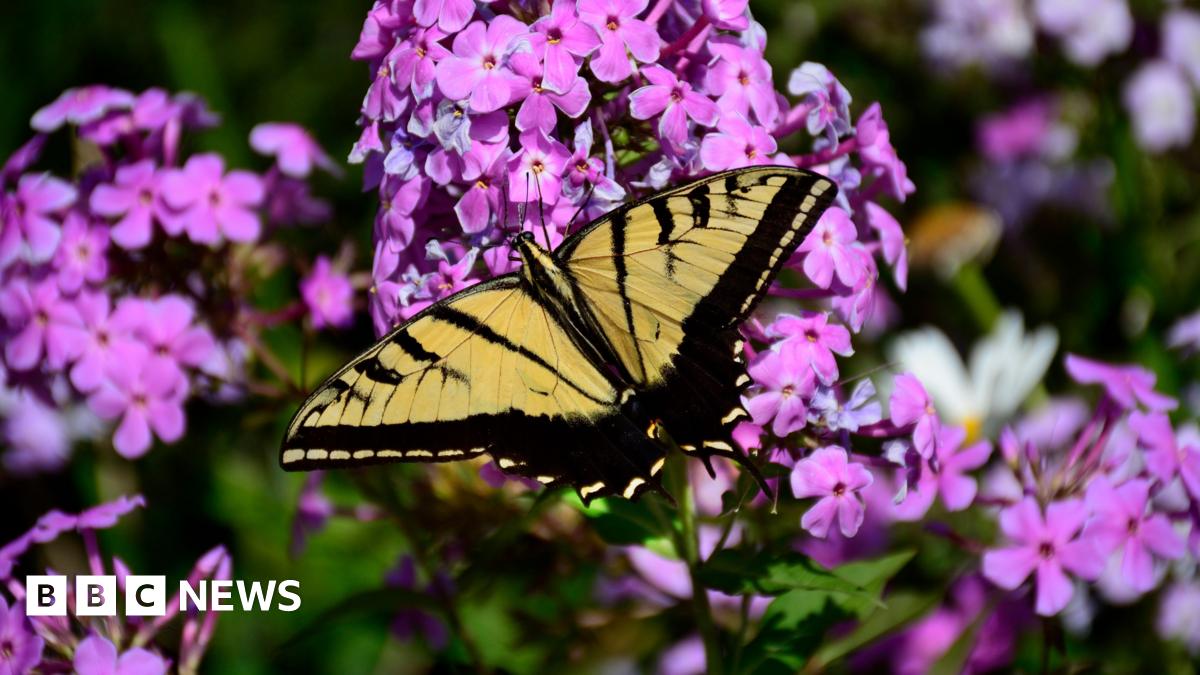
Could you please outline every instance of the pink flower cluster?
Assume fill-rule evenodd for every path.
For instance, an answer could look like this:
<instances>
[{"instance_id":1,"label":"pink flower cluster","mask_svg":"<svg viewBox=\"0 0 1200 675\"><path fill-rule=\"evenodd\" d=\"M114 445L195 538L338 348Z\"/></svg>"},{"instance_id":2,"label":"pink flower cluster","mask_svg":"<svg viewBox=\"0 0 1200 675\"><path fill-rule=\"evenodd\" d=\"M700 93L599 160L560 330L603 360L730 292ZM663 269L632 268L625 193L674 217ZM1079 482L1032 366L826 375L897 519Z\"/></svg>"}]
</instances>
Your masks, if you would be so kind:
<instances>
[{"instance_id":1,"label":"pink flower cluster","mask_svg":"<svg viewBox=\"0 0 1200 675\"><path fill-rule=\"evenodd\" d=\"M153 617L127 617L123 622L97 617L26 617L24 610L26 589L14 569L33 547L47 544L70 532L79 533L88 564L87 575L116 575L118 592L124 594L128 576L134 573L118 556L105 563L95 531L115 526L122 517L146 504L141 495L122 497L72 515L55 509L43 515L28 532L0 548L0 582L12 597L12 603L0 592L0 662L0 672L19 674L35 672L74 672L80 675L166 675L171 662L152 641L180 612L179 597L169 598L164 615ZM176 668L181 673L195 673L214 633L218 613L192 611L184 618ZM225 547L219 545L201 556L188 575L188 582L195 588L202 579L231 579L232 561ZM62 571L45 570L51 576Z\"/></svg>"},{"instance_id":2,"label":"pink flower cluster","mask_svg":"<svg viewBox=\"0 0 1200 675\"><path fill-rule=\"evenodd\" d=\"M69 90L34 115L32 123L38 134L6 162L0 175L0 329L5 390L23 391L13 404L0 407L0 413L9 418L5 435L27 441L13 445L32 457L4 457L9 468L50 468L63 460L60 439L37 443L27 427L50 415L83 400L94 415L116 422L112 445L129 459L147 452L155 438L170 444L184 434L186 399L237 382L246 349L241 331L250 310L240 289L230 280L240 273L233 247L263 243L271 228L321 217L327 208L309 195L306 178L313 168L337 169L304 130L292 124L263 124L251 133L251 146L278 161L263 174L228 168L220 154L180 155L184 134L216 125L216 118L197 97L151 89L139 94L99 85ZM316 326L345 324L350 306L345 280L318 263L316 280L307 280L305 295ZM48 134L70 125L86 151L75 161L81 166L72 181L35 169Z\"/></svg>"},{"instance_id":3,"label":"pink flower cluster","mask_svg":"<svg viewBox=\"0 0 1200 675\"><path fill-rule=\"evenodd\" d=\"M507 238L516 230L534 231L544 245L555 246L579 218L595 218L627 200L709 172L760 164L812 167L838 180L842 199L794 261L818 286L813 297L835 298L836 310L857 329L867 320L878 297L876 253L894 267L901 288L906 272L899 224L875 200L886 195L901 201L914 189L893 147L878 104L869 107L856 123L850 118L850 95L824 67L808 62L791 74L787 97L774 88L771 66L763 59L764 31L750 16L745 0L692 2L632 0L559 0L539 10L520 3L478 5L472 0L378 0L368 15L352 57L369 62L372 79L361 108L362 133L349 158L365 164L367 187L379 190L371 312L380 334L429 303L484 278L511 270ZM792 155L779 151L782 140L802 131L811 136L811 153Z\"/></svg>"}]
</instances>

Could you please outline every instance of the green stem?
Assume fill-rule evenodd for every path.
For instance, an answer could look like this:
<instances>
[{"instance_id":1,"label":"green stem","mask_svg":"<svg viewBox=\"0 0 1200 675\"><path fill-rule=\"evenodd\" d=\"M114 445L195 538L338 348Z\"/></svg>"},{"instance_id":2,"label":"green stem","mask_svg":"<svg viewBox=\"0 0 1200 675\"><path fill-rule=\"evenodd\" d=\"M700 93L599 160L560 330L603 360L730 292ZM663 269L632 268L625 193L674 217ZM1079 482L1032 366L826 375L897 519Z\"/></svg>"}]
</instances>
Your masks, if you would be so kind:
<instances>
[{"instance_id":1,"label":"green stem","mask_svg":"<svg viewBox=\"0 0 1200 675\"><path fill-rule=\"evenodd\" d=\"M696 616L697 626L705 647L706 663L706 672L716 675L723 673L722 653L719 633L713 619L707 594L700 580L699 570L700 562L698 533L690 484L687 471L686 458L680 451L669 454L668 478L671 485L671 492L678 504L681 533L676 551L687 563L693 591L693 605Z\"/></svg>"},{"instance_id":2,"label":"green stem","mask_svg":"<svg viewBox=\"0 0 1200 675\"><path fill-rule=\"evenodd\" d=\"M966 263L959 270L952 280L952 284L981 330L986 332L990 330L1001 312L1001 308L997 299L988 284L979 266L974 263Z\"/></svg>"}]
</instances>

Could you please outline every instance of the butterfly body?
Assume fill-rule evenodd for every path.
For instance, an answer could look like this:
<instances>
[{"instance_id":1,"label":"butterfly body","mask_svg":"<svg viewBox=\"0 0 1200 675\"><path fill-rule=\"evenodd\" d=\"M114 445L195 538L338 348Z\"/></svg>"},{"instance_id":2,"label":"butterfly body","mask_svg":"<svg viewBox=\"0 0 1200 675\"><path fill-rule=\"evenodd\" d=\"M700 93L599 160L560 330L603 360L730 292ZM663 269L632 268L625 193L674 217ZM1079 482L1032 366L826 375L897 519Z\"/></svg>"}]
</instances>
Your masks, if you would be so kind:
<instances>
[{"instance_id":1,"label":"butterfly body","mask_svg":"<svg viewBox=\"0 0 1200 675\"><path fill-rule=\"evenodd\" d=\"M549 484L570 483L585 501L608 494L632 498L660 487L660 474L669 444L706 459L713 454L737 458L730 433L742 411L739 395L749 380L741 361L737 325L748 315L834 195L833 183L813 173L781 167L758 167L719 174L622 207L584 227L552 252L540 247L528 232L511 241L523 264L519 272L486 281L431 306L391 332L319 387L295 416L284 439L281 462L286 469L322 468L388 461L451 461L489 453L501 470Z\"/></svg>"}]
</instances>

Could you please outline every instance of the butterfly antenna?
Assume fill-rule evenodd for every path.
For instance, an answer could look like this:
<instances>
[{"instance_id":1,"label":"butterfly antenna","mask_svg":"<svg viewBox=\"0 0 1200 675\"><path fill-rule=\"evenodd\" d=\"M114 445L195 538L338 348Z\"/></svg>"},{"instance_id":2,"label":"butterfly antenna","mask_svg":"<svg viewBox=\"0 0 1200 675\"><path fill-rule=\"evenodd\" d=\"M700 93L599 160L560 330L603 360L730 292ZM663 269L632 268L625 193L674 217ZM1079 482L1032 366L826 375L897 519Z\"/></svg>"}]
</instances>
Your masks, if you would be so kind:
<instances>
[{"instance_id":1,"label":"butterfly antenna","mask_svg":"<svg viewBox=\"0 0 1200 675\"><path fill-rule=\"evenodd\" d=\"M542 192L540 186L540 180L536 180L535 183L538 199L539 213L539 219L540 223L546 243L546 248L551 250L552 246L545 218L544 209L544 203L542 199Z\"/></svg>"},{"instance_id":2,"label":"butterfly antenna","mask_svg":"<svg viewBox=\"0 0 1200 675\"><path fill-rule=\"evenodd\" d=\"M508 182L504 181L501 186L502 202L502 213L500 219L499 219L502 232L507 227L507 217L510 205L508 193Z\"/></svg>"},{"instance_id":3,"label":"butterfly antenna","mask_svg":"<svg viewBox=\"0 0 1200 675\"><path fill-rule=\"evenodd\" d=\"M590 203L591 196L594 189L594 184L590 184L585 195L585 198L568 223L564 235L564 237L569 235L573 224L580 214Z\"/></svg>"},{"instance_id":4,"label":"butterfly antenna","mask_svg":"<svg viewBox=\"0 0 1200 675\"><path fill-rule=\"evenodd\" d=\"M517 225L519 230L523 230L527 211L528 204L530 200L529 183L530 177L530 173L526 172L526 190L525 199L518 208L518 219L519 221Z\"/></svg>"},{"instance_id":5,"label":"butterfly antenna","mask_svg":"<svg viewBox=\"0 0 1200 675\"><path fill-rule=\"evenodd\" d=\"M711 456L718 456L727 458L747 471L753 478L765 495L774 500L776 497L774 492L759 469L749 458L742 454L731 450L718 450L710 448L706 448L706 454L704 457L706 464Z\"/></svg>"}]
</instances>

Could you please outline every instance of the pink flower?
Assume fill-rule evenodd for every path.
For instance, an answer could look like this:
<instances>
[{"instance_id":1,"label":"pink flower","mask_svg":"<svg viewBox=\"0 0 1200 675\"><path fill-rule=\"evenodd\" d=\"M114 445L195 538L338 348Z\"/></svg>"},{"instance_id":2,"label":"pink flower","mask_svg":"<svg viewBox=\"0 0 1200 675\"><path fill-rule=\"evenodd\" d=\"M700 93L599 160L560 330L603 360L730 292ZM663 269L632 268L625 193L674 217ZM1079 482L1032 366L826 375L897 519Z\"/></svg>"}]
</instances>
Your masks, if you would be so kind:
<instances>
[{"instance_id":1,"label":"pink flower","mask_svg":"<svg viewBox=\"0 0 1200 675\"><path fill-rule=\"evenodd\" d=\"M38 636L33 630L23 608L23 603L17 603L10 607L6 599L0 595L0 671L8 675L22 675L33 672L41 661L45 645L44 639ZM7 577L7 573L0 576Z\"/></svg>"},{"instance_id":2,"label":"pink flower","mask_svg":"<svg viewBox=\"0 0 1200 675\"><path fill-rule=\"evenodd\" d=\"M106 638L93 634L83 640L76 649L73 664L77 675L166 675L167 665L163 658L142 648L133 648L118 656L117 648Z\"/></svg>"},{"instance_id":3,"label":"pink flower","mask_svg":"<svg viewBox=\"0 0 1200 675\"><path fill-rule=\"evenodd\" d=\"M0 313L12 334L4 346L4 355L8 366L14 370L29 370L41 365L43 356L51 370L60 370L82 353L85 337L79 312L72 301L62 297L55 279L49 278L33 283L21 278L16 278L0 291Z\"/></svg>"},{"instance_id":4,"label":"pink flower","mask_svg":"<svg viewBox=\"0 0 1200 675\"><path fill-rule=\"evenodd\" d=\"M474 143L468 154L472 164L478 168L472 183L456 204L454 208L464 232L473 234L485 230L491 222L492 215L500 211L502 194L501 186L507 187L508 175L507 165L512 155L507 147L499 144L489 145Z\"/></svg>"},{"instance_id":5,"label":"pink flower","mask_svg":"<svg viewBox=\"0 0 1200 675\"><path fill-rule=\"evenodd\" d=\"M436 26L447 34L458 32L463 28L475 13L475 0L416 0L412 7L413 14L420 25L425 26Z\"/></svg>"},{"instance_id":6,"label":"pink flower","mask_svg":"<svg viewBox=\"0 0 1200 675\"><path fill-rule=\"evenodd\" d=\"M651 83L630 93L630 113L634 118L645 120L661 114L658 127L660 137L677 147L681 147L688 136L687 118L705 126L716 125L719 115L718 106L705 96L692 90L691 84L677 78L672 72L658 65L651 65L642 69L642 75Z\"/></svg>"},{"instance_id":7,"label":"pink flower","mask_svg":"<svg viewBox=\"0 0 1200 675\"><path fill-rule=\"evenodd\" d=\"M1032 99L1018 104L1004 111L983 117L976 127L977 144L982 155L993 162L1009 162L1025 156L1035 156L1040 152L1052 130L1052 108L1045 99Z\"/></svg>"},{"instance_id":8,"label":"pink flower","mask_svg":"<svg viewBox=\"0 0 1200 675\"><path fill-rule=\"evenodd\" d=\"M726 113L736 113L748 118L753 111L755 121L764 126L775 125L779 112L778 101L772 78L772 69L758 50L734 43L713 41L708 48L718 58L705 75L705 87L707 92L716 97L718 106Z\"/></svg>"},{"instance_id":9,"label":"pink flower","mask_svg":"<svg viewBox=\"0 0 1200 675\"><path fill-rule=\"evenodd\" d=\"M0 207L5 235L0 247L0 267L4 267L16 258L21 257L34 264L46 262L53 257L61 237L60 227L53 216L69 207L76 199L76 191L73 186L47 173L25 175L20 178L15 196Z\"/></svg>"},{"instance_id":10,"label":"pink flower","mask_svg":"<svg viewBox=\"0 0 1200 675\"><path fill-rule=\"evenodd\" d=\"M915 191L915 187L908 177L906 165L899 158L897 152L890 142L890 133L882 115L881 106L874 102L860 117L856 126L860 155L863 162L863 173L885 181L886 193L903 203L908 195Z\"/></svg>"},{"instance_id":11,"label":"pink flower","mask_svg":"<svg viewBox=\"0 0 1200 675\"><path fill-rule=\"evenodd\" d=\"M252 128L250 136L250 145L262 155L275 156L280 171L286 175L298 178L307 177L315 166L336 175L340 170L326 154L314 138L300 125L289 123L263 123Z\"/></svg>"},{"instance_id":12,"label":"pink flower","mask_svg":"<svg viewBox=\"0 0 1200 675\"><path fill-rule=\"evenodd\" d=\"M212 354L216 346L215 341L210 331L202 325L193 325L195 311L191 302L180 295L166 295L154 300L127 298L118 305L117 312L123 325L133 326L134 333L151 350L150 359L166 361L173 367L178 368L177 363L199 369Z\"/></svg>"},{"instance_id":13,"label":"pink flower","mask_svg":"<svg viewBox=\"0 0 1200 675\"><path fill-rule=\"evenodd\" d=\"M764 426L770 421L773 433L780 439L805 426L807 412L804 400L815 390L815 377L808 363L797 361L792 351L781 352L768 349L747 371L756 384L761 386L761 391L745 400L745 406L755 424Z\"/></svg>"},{"instance_id":14,"label":"pink flower","mask_svg":"<svg viewBox=\"0 0 1200 675\"><path fill-rule=\"evenodd\" d=\"M301 281L300 286L301 295L312 319L313 327L318 329L328 326L342 328L351 325L353 317L353 288L348 277L333 270L329 259L325 256L319 256L310 274Z\"/></svg>"},{"instance_id":15,"label":"pink flower","mask_svg":"<svg viewBox=\"0 0 1200 675\"><path fill-rule=\"evenodd\" d=\"M110 314L110 301L107 293L85 291L78 296L75 303L81 317L86 335L80 355L70 370L70 381L80 392L89 393L100 387L107 371L114 363L119 361L127 350L135 348L132 322Z\"/></svg>"},{"instance_id":16,"label":"pink flower","mask_svg":"<svg viewBox=\"0 0 1200 675\"><path fill-rule=\"evenodd\" d=\"M507 15L499 15L489 22L476 21L456 36L453 43L453 55L444 58L437 66L436 78L439 87L448 98L455 100L469 100L470 109L475 112L489 112L505 106L511 101L516 78L506 65L510 46L516 38L528 32L528 26Z\"/></svg>"},{"instance_id":17,"label":"pink flower","mask_svg":"<svg viewBox=\"0 0 1200 675\"><path fill-rule=\"evenodd\" d=\"M749 25L749 20L745 13L750 0L702 0L701 5L703 13L716 28L738 31L745 31Z\"/></svg>"},{"instance_id":18,"label":"pink flower","mask_svg":"<svg viewBox=\"0 0 1200 675\"><path fill-rule=\"evenodd\" d=\"M89 200L90 208L99 215L119 218L111 230L111 238L117 245L130 250L143 248L151 241L153 221L158 220L169 234L178 235L184 225L167 207L160 192L160 182L153 160L143 160L117 169L114 183L97 185Z\"/></svg>"},{"instance_id":19,"label":"pink flower","mask_svg":"<svg viewBox=\"0 0 1200 675\"><path fill-rule=\"evenodd\" d=\"M148 349L130 349L120 363L115 364L107 371L107 380L88 399L89 407L104 419L121 419L113 438L114 447L123 456L131 459L143 455L153 442L152 432L165 442L171 443L182 437L186 425L182 406L187 390L187 381L177 367L165 360L152 358Z\"/></svg>"},{"instance_id":20,"label":"pink flower","mask_svg":"<svg viewBox=\"0 0 1200 675\"><path fill-rule=\"evenodd\" d=\"M1166 414L1159 412L1147 414L1135 411L1128 419L1128 428L1137 434L1139 444L1147 450L1143 455L1147 470L1165 485L1170 485L1178 476L1183 482L1185 487L1194 499L1200 500L1200 447L1182 443L1177 438Z\"/></svg>"},{"instance_id":21,"label":"pink flower","mask_svg":"<svg viewBox=\"0 0 1200 675\"><path fill-rule=\"evenodd\" d=\"M54 101L36 112L31 119L31 125L35 130L47 133L55 131L66 122L78 126L98 119L111 110L131 107L134 99L131 93L103 85L92 85L67 90Z\"/></svg>"},{"instance_id":22,"label":"pink flower","mask_svg":"<svg viewBox=\"0 0 1200 675\"><path fill-rule=\"evenodd\" d=\"M408 39L398 45L392 55L392 77L397 86L401 88L408 87L417 101L426 99L433 95L433 86L436 76L436 64L451 53L438 42L447 34L435 27L416 29Z\"/></svg>"},{"instance_id":23,"label":"pink flower","mask_svg":"<svg viewBox=\"0 0 1200 675\"><path fill-rule=\"evenodd\" d=\"M58 283L64 293L71 294L78 292L85 282L100 283L105 279L108 269L106 253L109 241L107 227L91 227L86 216L77 211L71 211L65 218L60 242L53 265L58 271Z\"/></svg>"},{"instance_id":24,"label":"pink flower","mask_svg":"<svg viewBox=\"0 0 1200 675\"><path fill-rule=\"evenodd\" d=\"M581 77L576 77L573 83L565 89L563 93L557 93L545 87L543 65L531 52L515 53L510 60L511 69L522 79L519 90L524 99L516 117L516 127L521 131L536 129L548 136L553 132L558 120L555 107L571 118L578 118L585 112L591 100L591 95L586 81Z\"/></svg>"},{"instance_id":25,"label":"pink flower","mask_svg":"<svg viewBox=\"0 0 1200 675\"><path fill-rule=\"evenodd\" d=\"M575 59L588 56L600 46L600 41L595 31L578 20L573 0L555 0L549 14L538 19L532 26L535 33L531 35L534 51L543 59L545 66L543 85L554 92L566 93L573 87L579 72L579 62Z\"/></svg>"},{"instance_id":26,"label":"pink flower","mask_svg":"<svg viewBox=\"0 0 1200 675\"><path fill-rule=\"evenodd\" d=\"M522 149L508 161L508 196L514 203L521 202L541 201L546 204L553 204L558 201L562 186L561 180L570 154L560 142L546 137L536 130L522 132L519 143Z\"/></svg>"},{"instance_id":27,"label":"pink flower","mask_svg":"<svg viewBox=\"0 0 1200 675\"><path fill-rule=\"evenodd\" d=\"M922 457L928 459L933 456L941 425L931 398L919 380L912 373L903 373L895 377L889 405L891 420L896 427L905 427L915 424L913 435L913 444Z\"/></svg>"},{"instance_id":28,"label":"pink flower","mask_svg":"<svg viewBox=\"0 0 1200 675\"><path fill-rule=\"evenodd\" d=\"M238 243L254 242L259 236L261 227L259 216L254 209L263 202L264 192L260 177L246 171L234 170L225 175L223 158L216 153L192 155L182 169L169 171L163 176L162 190L165 201L172 207L183 211L182 221L190 240L200 244L217 245L223 237Z\"/></svg>"},{"instance_id":29,"label":"pink flower","mask_svg":"<svg viewBox=\"0 0 1200 675\"><path fill-rule=\"evenodd\" d=\"M1148 511L1150 482L1144 479L1134 479L1114 487L1106 476L1101 475L1092 480L1087 491L1086 502L1093 515L1084 531L1084 536L1090 538L1102 555L1106 556L1123 549L1121 575L1134 591L1143 593L1153 588L1155 581L1153 554L1165 559L1179 559L1185 552L1185 545L1175 532L1166 516Z\"/></svg>"},{"instance_id":30,"label":"pink flower","mask_svg":"<svg viewBox=\"0 0 1200 675\"><path fill-rule=\"evenodd\" d=\"M1072 499L1053 502L1048 506L1044 518L1041 508L1033 497L1025 497L1022 501L1003 510L1000 515L1000 529L1015 545L987 551L981 560L984 577L1001 588L1014 590L1036 571L1036 612L1044 617L1056 614L1068 604L1075 591L1067 572L1088 580L1095 580L1103 570L1104 561L1090 540L1079 538L1087 516L1087 510L1082 500Z\"/></svg>"},{"instance_id":31,"label":"pink flower","mask_svg":"<svg viewBox=\"0 0 1200 675\"><path fill-rule=\"evenodd\" d=\"M1177 403L1174 399L1154 391L1156 377L1152 372L1134 365L1112 365L1092 360L1073 354L1067 354L1065 358L1065 366L1068 373L1074 380L1082 384L1099 384L1103 386L1108 396L1127 409L1136 408L1139 403L1152 411L1161 411L1174 409Z\"/></svg>"},{"instance_id":32,"label":"pink flower","mask_svg":"<svg viewBox=\"0 0 1200 675\"><path fill-rule=\"evenodd\" d=\"M641 63L653 63L659 58L661 40L654 28L644 21L636 18L646 8L647 0L579 0L577 7L581 21L591 26L600 37L601 45L599 51L591 58L591 68L596 77L604 82L615 83L630 77L634 72L629 55Z\"/></svg>"},{"instance_id":33,"label":"pink flower","mask_svg":"<svg viewBox=\"0 0 1200 675\"><path fill-rule=\"evenodd\" d=\"M865 206L867 224L878 233L880 244L884 258L893 267L893 276L897 286L902 291L906 290L907 284L908 264L906 243L904 234L898 222L892 214L874 202L867 202Z\"/></svg>"},{"instance_id":34,"label":"pink flower","mask_svg":"<svg viewBox=\"0 0 1200 675\"><path fill-rule=\"evenodd\" d=\"M564 190L572 201L581 201L585 185L594 186L594 196L604 201L615 202L622 200L625 196L625 190L608 175L603 162L598 157L592 157L593 133L590 119L585 119L575 129L573 137L574 152L567 162L566 184Z\"/></svg>"},{"instance_id":35,"label":"pink flower","mask_svg":"<svg viewBox=\"0 0 1200 675\"><path fill-rule=\"evenodd\" d=\"M700 156L703 166L710 171L718 171L749 166L772 164L782 160L773 156L777 149L776 141L764 127L752 125L739 115L730 113L722 116L717 126L717 131L706 134L701 141Z\"/></svg>"},{"instance_id":36,"label":"pink flower","mask_svg":"<svg viewBox=\"0 0 1200 675\"><path fill-rule=\"evenodd\" d=\"M825 211L814 228L798 248L798 252L805 253L803 268L809 279L822 288L829 288L835 274L843 285L853 288L864 273L860 260L851 249L858 239L856 229L848 213L835 206Z\"/></svg>"},{"instance_id":37,"label":"pink flower","mask_svg":"<svg viewBox=\"0 0 1200 675\"><path fill-rule=\"evenodd\" d=\"M932 461L923 461L919 467L920 473L915 488L908 490L903 501L896 505L893 512L897 519L908 521L920 519L929 510L938 494L948 511L962 511L972 504L977 493L977 482L966 473L986 465L992 451L991 442L984 440L959 450L966 437L966 431L959 427L941 427L937 433L936 451Z\"/></svg>"},{"instance_id":38,"label":"pink flower","mask_svg":"<svg viewBox=\"0 0 1200 675\"><path fill-rule=\"evenodd\" d=\"M791 485L794 496L798 499L821 497L802 517L801 527L817 538L825 538L836 517L841 534L848 538L856 535L865 517L865 502L860 492L873 483L873 477L863 464L849 462L846 450L838 446L828 446L817 450L796 464L791 473Z\"/></svg>"},{"instance_id":39,"label":"pink flower","mask_svg":"<svg viewBox=\"0 0 1200 675\"><path fill-rule=\"evenodd\" d=\"M145 507L146 502L143 496L138 493L132 496L123 495L110 502L103 503L85 510L78 515L76 525L77 529L106 529L114 526L120 518L138 508Z\"/></svg>"},{"instance_id":40,"label":"pink flower","mask_svg":"<svg viewBox=\"0 0 1200 675\"><path fill-rule=\"evenodd\" d=\"M767 336L784 339L774 348L791 353L791 357L811 367L823 384L830 385L839 375L834 353L846 356L853 354L849 332L845 327L828 323L828 313L806 312L800 316L781 314L767 329Z\"/></svg>"}]
</instances>

